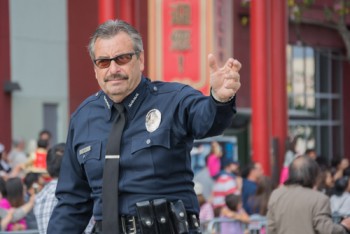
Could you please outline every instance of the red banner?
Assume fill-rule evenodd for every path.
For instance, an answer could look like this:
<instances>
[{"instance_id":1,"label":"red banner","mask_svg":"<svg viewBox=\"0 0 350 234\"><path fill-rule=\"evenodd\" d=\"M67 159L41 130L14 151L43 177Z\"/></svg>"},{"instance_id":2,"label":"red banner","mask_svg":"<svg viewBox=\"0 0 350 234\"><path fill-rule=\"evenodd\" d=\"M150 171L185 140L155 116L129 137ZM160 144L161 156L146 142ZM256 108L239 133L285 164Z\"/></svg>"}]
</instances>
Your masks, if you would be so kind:
<instances>
[{"instance_id":1,"label":"red banner","mask_svg":"<svg viewBox=\"0 0 350 234\"><path fill-rule=\"evenodd\" d=\"M196 83L200 83L201 76L200 67L200 47L201 43L200 38L200 0L196 1L190 0L164 0L162 8L163 10L163 33L162 37L163 43L163 80L168 81L175 81L185 83L190 85L196 88ZM204 91L205 87L201 87L201 90Z\"/></svg>"}]
</instances>

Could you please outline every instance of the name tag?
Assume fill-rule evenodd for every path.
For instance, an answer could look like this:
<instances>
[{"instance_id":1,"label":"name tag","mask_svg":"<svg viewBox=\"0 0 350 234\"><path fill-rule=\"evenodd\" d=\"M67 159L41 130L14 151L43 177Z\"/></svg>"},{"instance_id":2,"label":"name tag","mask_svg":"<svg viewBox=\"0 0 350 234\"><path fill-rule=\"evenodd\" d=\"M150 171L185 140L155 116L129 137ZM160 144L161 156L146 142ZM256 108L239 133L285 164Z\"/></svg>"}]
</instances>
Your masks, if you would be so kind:
<instances>
[{"instance_id":1,"label":"name tag","mask_svg":"<svg viewBox=\"0 0 350 234\"><path fill-rule=\"evenodd\" d=\"M85 154L86 153L90 151L91 151L91 146L88 146L84 148L79 150L79 155Z\"/></svg>"}]
</instances>

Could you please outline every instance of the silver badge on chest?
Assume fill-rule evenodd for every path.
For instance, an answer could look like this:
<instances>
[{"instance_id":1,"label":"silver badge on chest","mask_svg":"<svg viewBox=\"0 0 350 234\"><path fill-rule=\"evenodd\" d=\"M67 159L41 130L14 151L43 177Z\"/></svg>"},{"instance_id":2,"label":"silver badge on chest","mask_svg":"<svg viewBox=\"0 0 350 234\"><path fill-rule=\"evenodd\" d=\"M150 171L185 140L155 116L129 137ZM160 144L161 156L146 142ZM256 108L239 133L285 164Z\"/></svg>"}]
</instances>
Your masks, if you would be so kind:
<instances>
[{"instance_id":1,"label":"silver badge on chest","mask_svg":"<svg viewBox=\"0 0 350 234\"><path fill-rule=\"evenodd\" d=\"M159 126L161 122L161 113L160 111L156 109L152 109L147 113L145 121L145 125L148 132L154 132Z\"/></svg>"}]
</instances>

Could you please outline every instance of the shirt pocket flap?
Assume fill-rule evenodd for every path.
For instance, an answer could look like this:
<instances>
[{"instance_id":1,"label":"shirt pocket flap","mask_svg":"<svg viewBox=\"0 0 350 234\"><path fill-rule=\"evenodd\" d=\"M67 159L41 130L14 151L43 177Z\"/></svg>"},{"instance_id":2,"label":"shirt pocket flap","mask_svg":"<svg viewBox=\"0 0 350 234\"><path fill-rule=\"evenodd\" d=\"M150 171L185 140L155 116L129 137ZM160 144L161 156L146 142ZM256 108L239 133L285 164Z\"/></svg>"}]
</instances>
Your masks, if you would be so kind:
<instances>
[{"instance_id":1,"label":"shirt pocket flap","mask_svg":"<svg viewBox=\"0 0 350 234\"><path fill-rule=\"evenodd\" d=\"M78 148L78 160L80 164L84 164L87 161L92 159L99 160L100 160L101 156L101 143L100 141L96 141L91 143L85 144L83 145Z\"/></svg>"},{"instance_id":2,"label":"shirt pocket flap","mask_svg":"<svg viewBox=\"0 0 350 234\"><path fill-rule=\"evenodd\" d=\"M149 148L155 146L160 146L165 148L170 149L170 130L168 129L164 129L160 131L158 131L158 130L154 132L145 134L143 136L139 136L135 137L132 138L131 153L134 153L140 150Z\"/></svg>"}]
</instances>

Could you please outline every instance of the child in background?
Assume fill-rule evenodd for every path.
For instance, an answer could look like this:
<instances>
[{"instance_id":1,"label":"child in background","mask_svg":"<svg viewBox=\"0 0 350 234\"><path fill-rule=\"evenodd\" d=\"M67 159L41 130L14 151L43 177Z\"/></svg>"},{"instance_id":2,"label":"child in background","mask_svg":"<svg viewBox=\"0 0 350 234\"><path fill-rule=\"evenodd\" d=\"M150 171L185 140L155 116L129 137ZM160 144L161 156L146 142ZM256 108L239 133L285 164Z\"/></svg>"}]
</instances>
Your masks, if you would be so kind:
<instances>
[{"instance_id":1,"label":"child in background","mask_svg":"<svg viewBox=\"0 0 350 234\"><path fill-rule=\"evenodd\" d=\"M197 182L195 182L195 184L194 189L197 196L200 207L199 219L200 219L201 224L214 218L214 213L213 208L211 203L207 201L203 195L203 188L201 184Z\"/></svg>"},{"instance_id":2,"label":"child in background","mask_svg":"<svg viewBox=\"0 0 350 234\"><path fill-rule=\"evenodd\" d=\"M223 222L221 225L221 233L225 233L226 234L230 233L239 234L244 234L245 230L244 225L249 223L250 219L249 220L249 215L244 211L243 206L242 199L240 195L232 194L230 194L225 197L225 201L226 205L221 210L220 217L223 218L227 218L232 219L237 221L235 222Z\"/></svg>"}]
</instances>

